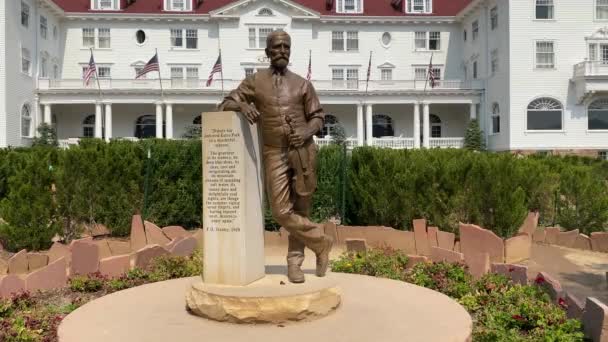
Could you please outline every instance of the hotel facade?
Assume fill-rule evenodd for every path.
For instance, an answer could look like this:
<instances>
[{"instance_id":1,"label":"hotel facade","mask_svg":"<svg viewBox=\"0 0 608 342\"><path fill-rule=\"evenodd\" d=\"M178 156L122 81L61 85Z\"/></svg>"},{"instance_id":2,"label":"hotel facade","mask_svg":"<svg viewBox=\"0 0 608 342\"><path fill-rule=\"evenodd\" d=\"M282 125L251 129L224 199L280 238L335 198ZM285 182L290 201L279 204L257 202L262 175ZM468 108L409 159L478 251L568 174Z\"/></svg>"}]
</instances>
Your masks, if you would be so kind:
<instances>
[{"instance_id":1,"label":"hotel facade","mask_svg":"<svg viewBox=\"0 0 608 342\"><path fill-rule=\"evenodd\" d=\"M575 153L605 158L608 147L608 0L185 0L8 0L0 2L0 147L29 146L41 122L53 125L62 146L76 144L81 137L134 140L149 137L180 139L200 122L200 112L213 111L224 95L250 74L269 65L264 52L266 34L281 29L293 36L291 70L305 77L310 63L313 82L327 115L326 125L316 142L321 145L329 143L337 125L343 126L350 147L366 145L394 148L462 148L466 129L471 119L478 119L489 150L504 151ZM137 81L134 77L157 52L161 72L152 72ZM82 78L93 53L99 76L87 85ZM223 70L208 87L207 78L221 51ZM437 81L430 85L428 77L430 65ZM366 78L371 55L370 81Z\"/></svg>"}]
</instances>

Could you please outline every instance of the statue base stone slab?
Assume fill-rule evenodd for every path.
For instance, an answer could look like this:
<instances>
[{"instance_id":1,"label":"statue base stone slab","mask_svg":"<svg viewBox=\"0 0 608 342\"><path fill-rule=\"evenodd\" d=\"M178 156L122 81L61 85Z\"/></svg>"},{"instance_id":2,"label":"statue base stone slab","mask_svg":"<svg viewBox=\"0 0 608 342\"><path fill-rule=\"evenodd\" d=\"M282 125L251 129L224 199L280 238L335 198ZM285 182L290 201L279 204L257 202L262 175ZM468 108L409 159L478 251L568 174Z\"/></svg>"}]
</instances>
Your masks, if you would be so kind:
<instances>
[{"instance_id":1,"label":"statue base stone slab","mask_svg":"<svg viewBox=\"0 0 608 342\"><path fill-rule=\"evenodd\" d=\"M207 284L200 282L192 284L186 295L187 307L192 314L216 321L243 324L279 323L301 321L310 321L327 316L340 306L342 292L337 285L337 281L330 275L323 278L308 275L305 284L295 284L289 283L287 277L283 275L273 274L265 277L247 286L234 286L211 284Z\"/></svg>"}]
</instances>

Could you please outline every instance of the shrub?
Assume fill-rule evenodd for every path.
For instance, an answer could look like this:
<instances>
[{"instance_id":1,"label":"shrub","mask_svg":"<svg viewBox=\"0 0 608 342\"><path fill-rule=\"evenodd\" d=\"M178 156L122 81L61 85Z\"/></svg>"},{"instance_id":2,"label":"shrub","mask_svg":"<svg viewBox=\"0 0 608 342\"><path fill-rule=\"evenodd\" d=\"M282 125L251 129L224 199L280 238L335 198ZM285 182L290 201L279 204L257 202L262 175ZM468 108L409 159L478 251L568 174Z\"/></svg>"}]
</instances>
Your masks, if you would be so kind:
<instances>
[{"instance_id":1,"label":"shrub","mask_svg":"<svg viewBox=\"0 0 608 342\"><path fill-rule=\"evenodd\" d=\"M103 289L104 283L108 280L99 273L94 273L87 275L81 275L75 276L69 279L69 287L72 291L77 292L86 293L97 292Z\"/></svg>"},{"instance_id":2,"label":"shrub","mask_svg":"<svg viewBox=\"0 0 608 342\"><path fill-rule=\"evenodd\" d=\"M479 123L477 119L472 119L469 123L465 133L464 148L469 150L476 151L481 151L485 150L485 143L482 130L480 128Z\"/></svg>"},{"instance_id":3,"label":"shrub","mask_svg":"<svg viewBox=\"0 0 608 342\"><path fill-rule=\"evenodd\" d=\"M444 262L438 263L420 263L416 265L405 274L405 281L443 293L453 298L459 299L473 291L473 283L471 275L467 271L465 266L458 264L453 264Z\"/></svg>"},{"instance_id":4,"label":"shrub","mask_svg":"<svg viewBox=\"0 0 608 342\"><path fill-rule=\"evenodd\" d=\"M398 280L402 280L404 271L408 261L407 256L399 251L385 248L383 249L374 249L370 250L366 253L345 253L339 259L331 261L331 269L335 272L360 274L380 277Z\"/></svg>"},{"instance_id":5,"label":"shrub","mask_svg":"<svg viewBox=\"0 0 608 342\"><path fill-rule=\"evenodd\" d=\"M154 259L150 265L149 278L152 281L166 281L164 280L196 276L202 274L202 261L198 253L194 253L191 257L187 257L167 256Z\"/></svg>"}]
</instances>

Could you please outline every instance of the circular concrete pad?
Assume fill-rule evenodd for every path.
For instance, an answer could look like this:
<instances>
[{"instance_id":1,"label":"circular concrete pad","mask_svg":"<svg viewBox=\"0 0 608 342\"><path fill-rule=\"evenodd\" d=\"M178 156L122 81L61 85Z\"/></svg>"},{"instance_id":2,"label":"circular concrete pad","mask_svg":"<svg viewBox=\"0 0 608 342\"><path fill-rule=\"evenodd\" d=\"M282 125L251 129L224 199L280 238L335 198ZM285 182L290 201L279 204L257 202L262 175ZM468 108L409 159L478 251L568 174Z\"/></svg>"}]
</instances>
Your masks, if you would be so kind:
<instances>
[{"instance_id":1,"label":"circular concrete pad","mask_svg":"<svg viewBox=\"0 0 608 342\"><path fill-rule=\"evenodd\" d=\"M399 281L347 274L333 274L343 292L341 307L327 317L310 322L293 323L284 325L240 325L217 322L190 315L185 308L184 294L193 284L200 281L199 277L181 279L147 285L115 293L90 302L66 317L59 328L59 342L106 342L110 341L153 342L177 341L182 342L218 341L227 342L257 341L272 342L367 342L371 341L458 342L468 341L472 331L472 319L464 308L448 297L436 292Z\"/></svg>"},{"instance_id":2,"label":"circular concrete pad","mask_svg":"<svg viewBox=\"0 0 608 342\"><path fill-rule=\"evenodd\" d=\"M338 307L341 301L341 292L333 275L321 278L309 276L304 284L291 284L285 275L271 274L247 286L231 286L212 284L207 284L200 282L193 284L186 294L186 303L191 312L199 316L223 322L240 323L280 323L290 321L296 321L311 320L326 316Z\"/></svg>"}]
</instances>

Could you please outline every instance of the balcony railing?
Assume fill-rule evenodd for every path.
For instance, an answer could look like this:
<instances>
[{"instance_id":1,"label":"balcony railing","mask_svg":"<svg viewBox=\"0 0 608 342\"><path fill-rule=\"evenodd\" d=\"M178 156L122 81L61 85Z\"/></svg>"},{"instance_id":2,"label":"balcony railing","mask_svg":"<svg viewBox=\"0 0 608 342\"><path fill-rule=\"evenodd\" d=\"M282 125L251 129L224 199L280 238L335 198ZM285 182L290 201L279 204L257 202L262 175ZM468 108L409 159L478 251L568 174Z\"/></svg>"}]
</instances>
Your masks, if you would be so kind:
<instances>
[{"instance_id":1,"label":"balcony railing","mask_svg":"<svg viewBox=\"0 0 608 342\"><path fill-rule=\"evenodd\" d=\"M574 77L577 78L591 76L608 76L608 61L586 61L579 63L574 66Z\"/></svg>"},{"instance_id":2,"label":"balcony railing","mask_svg":"<svg viewBox=\"0 0 608 342\"><path fill-rule=\"evenodd\" d=\"M100 88L104 90L161 90L161 82L157 79L125 79L99 78L99 86L95 80L86 85L84 84L82 79L39 79L39 90L96 90ZM451 89L456 90L477 90L483 87L481 81L445 80L438 80L436 86L433 88L423 80L402 80L386 81L370 80L367 91L393 91L424 90L426 85L426 91ZM206 86L207 79L162 79L162 88L166 90L212 90L216 91L222 89L222 80L215 80L210 87ZM359 80L313 80L313 84L318 91L352 91L365 92L367 82ZM223 79L223 89L234 89L240 84L241 80Z\"/></svg>"},{"instance_id":3,"label":"balcony railing","mask_svg":"<svg viewBox=\"0 0 608 342\"><path fill-rule=\"evenodd\" d=\"M430 148L463 148L464 146L464 138L462 137L452 137L450 138L430 138L429 142L430 146Z\"/></svg>"},{"instance_id":4,"label":"balcony railing","mask_svg":"<svg viewBox=\"0 0 608 342\"><path fill-rule=\"evenodd\" d=\"M332 144L333 140L333 138L329 137L320 138L316 137L314 137L314 139L316 143L319 147L328 146ZM346 142L347 149L351 149L351 150L358 146L358 142L357 138L348 138L347 137Z\"/></svg>"},{"instance_id":5,"label":"balcony railing","mask_svg":"<svg viewBox=\"0 0 608 342\"><path fill-rule=\"evenodd\" d=\"M386 137L384 138L374 138L372 141L372 145L378 147L384 148L399 149L410 149L414 148L414 138L392 137Z\"/></svg>"}]
</instances>

